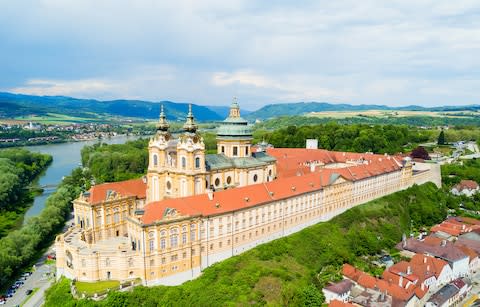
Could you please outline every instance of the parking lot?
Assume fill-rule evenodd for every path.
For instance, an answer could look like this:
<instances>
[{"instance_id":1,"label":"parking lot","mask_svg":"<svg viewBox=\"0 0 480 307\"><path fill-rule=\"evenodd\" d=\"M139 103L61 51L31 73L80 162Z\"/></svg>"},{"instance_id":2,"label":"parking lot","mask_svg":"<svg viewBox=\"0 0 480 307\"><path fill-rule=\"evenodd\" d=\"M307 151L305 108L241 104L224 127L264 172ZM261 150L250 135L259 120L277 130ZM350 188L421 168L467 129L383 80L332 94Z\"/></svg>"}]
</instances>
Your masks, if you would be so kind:
<instances>
[{"instance_id":1,"label":"parking lot","mask_svg":"<svg viewBox=\"0 0 480 307\"><path fill-rule=\"evenodd\" d=\"M28 306L41 306L38 302L40 298L40 303L43 302L43 295L45 290L50 286L53 276L54 269L54 265L50 264L45 264L44 260L40 261L42 262L37 263L37 267L31 275L27 277L23 280L23 284L18 287L12 297L7 297L7 301L3 306L15 306L19 305ZM27 292L33 291L39 289L33 293L26 303L25 302L28 296Z\"/></svg>"}]
</instances>

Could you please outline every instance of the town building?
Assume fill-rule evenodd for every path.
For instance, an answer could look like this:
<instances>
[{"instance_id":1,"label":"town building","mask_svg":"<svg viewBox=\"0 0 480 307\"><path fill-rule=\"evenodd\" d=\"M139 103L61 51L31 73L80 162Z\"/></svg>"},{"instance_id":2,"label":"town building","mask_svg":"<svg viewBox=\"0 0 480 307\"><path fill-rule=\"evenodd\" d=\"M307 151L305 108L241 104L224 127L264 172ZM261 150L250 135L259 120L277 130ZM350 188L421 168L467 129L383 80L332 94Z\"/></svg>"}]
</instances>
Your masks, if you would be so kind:
<instances>
[{"instance_id":1,"label":"town building","mask_svg":"<svg viewBox=\"0 0 480 307\"><path fill-rule=\"evenodd\" d=\"M452 270L452 274L451 279L468 276L470 269L469 264L470 260L468 255L467 255L452 242L432 236L428 236L420 240L414 238L410 238L403 240L397 246L404 256L412 256L416 254L426 254L446 261L450 266Z\"/></svg>"},{"instance_id":2,"label":"town building","mask_svg":"<svg viewBox=\"0 0 480 307\"><path fill-rule=\"evenodd\" d=\"M459 304L461 300L465 298L471 288L470 281L465 278L459 278L444 286L430 297L430 299L426 302L425 307L442 307L455 306Z\"/></svg>"},{"instance_id":3,"label":"town building","mask_svg":"<svg viewBox=\"0 0 480 307\"><path fill-rule=\"evenodd\" d=\"M325 297L325 301L326 303L330 303L332 301L336 300L344 302L347 302L349 298L351 289L354 285L353 282L347 279L345 279L341 281L336 283L332 283L322 289L322 291Z\"/></svg>"},{"instance_id":4,"label":"town building","mask_svg":"<svg viewBox=\"0 0 480 307\"><path fill-rule=\"evenodd\" d=\"M140 179L97 185L80 195L74 202L75 226L56 238L57 263L57 276L64 276L82 281L141 279L144 285L176 285L199 276L202 270L215 263L241 253L258 245L291 234L316 223L328 220L350 208L377 198L429 181L441 186L439 165L414 163L407 158L367 153L334 152L320 149L276 148L269 146L258 146L252 151L252 133L247 121L241 118L238 103L234 100L228 117L217 131L217 154L205 154L205 145L190 108L182 133L176 137L169 132L169 125L162 109L156 133L149 142L149 164L146 176Z\"/></svg>"},{"instance_id":5,"label":"town building","mask_svg":"<svg viewBox=\"0 0 480 307\"><path fill-rule=\"evenodd\" d=\"M480 190L478 183L472 180L461 180L460 182L451 189L451 193L455 195L464 195L470 197L479 192Z\"/></svg>"}]
</instances>

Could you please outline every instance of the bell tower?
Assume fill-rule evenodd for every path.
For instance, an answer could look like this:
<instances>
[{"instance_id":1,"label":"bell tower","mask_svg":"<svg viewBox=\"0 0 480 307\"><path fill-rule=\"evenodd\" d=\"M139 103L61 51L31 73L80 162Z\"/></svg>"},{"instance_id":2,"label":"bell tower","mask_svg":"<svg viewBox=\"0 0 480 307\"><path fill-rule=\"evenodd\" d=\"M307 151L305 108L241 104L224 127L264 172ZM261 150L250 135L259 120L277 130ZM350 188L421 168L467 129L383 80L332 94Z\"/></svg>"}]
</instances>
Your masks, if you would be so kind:
<instances>
[{"instance_id":1,"label":"bell tower","mask_svg":"<svg viewBox=\"0 0 480 307\"><path fill-rule=\"evenodd\" d=\"M175 140L169 132L169 126L162 106L156 134L151 139L149 143L149 164L147 176L147 203L161 200L165 198L174 198L188 196L205 193L206 168L205 161L205 146L202 138L197 131L198 127L196 123L192 111L190 104L189 109L183 129L183 133Z\"/></svg>"},{"instance_id":2,"label":"bell tower","mask_svg":"<svg viewBox=\"0 0 480 307\"><path fill-rule=\"evenodd\" d=\"M165 172L166 172L173 167L176 155L175 141L173 140L169 130L170 126L167 121L163 106L162 104L159 119L156 125L156 134L150 139L148 148L149 154L149 160L147 174L147 202L157 201L163 199L166 193L165 184Z\"/></svg>"},{"instance_id":3,"label":"bell tower","mask_svg":"<svg viewBox=\"0 0 480 307\"><path fill-rule=\"evenodd\" d=\"M180 197L206 193L205 192L206 169L205 158L205 145L203 139L198 132L198 127L193 116L191 103L190 105L185 124L183 126L184 133L179 137L177 145L177 155L178 159L177 168L177 184L176 197Z\"/></svg>"}]
</instances>

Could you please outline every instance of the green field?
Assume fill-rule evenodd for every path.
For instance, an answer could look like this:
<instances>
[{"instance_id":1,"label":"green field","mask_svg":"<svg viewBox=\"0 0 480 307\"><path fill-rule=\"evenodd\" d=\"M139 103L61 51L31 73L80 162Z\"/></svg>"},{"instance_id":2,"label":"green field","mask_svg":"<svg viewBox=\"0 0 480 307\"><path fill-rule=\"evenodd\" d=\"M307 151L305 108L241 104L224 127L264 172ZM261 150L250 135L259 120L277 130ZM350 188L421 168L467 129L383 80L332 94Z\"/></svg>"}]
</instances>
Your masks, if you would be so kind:
<instances>
[{"instance_id":1,"label":"green field","mask_svg":"<svg viewBox=\"0 0 480 307\"><path fill-rule=\"evenodd\" d=\"M77 281L75 284L78 293L84 293L91 296L95 294L96 293L101 293L108 290L117 289L119 288L120 283L119 281L111 280L106 280L108 281L88 282L83 282Z\"/></svg>"},{"instance_id":2,"label":"green field","mask_svg":"<svg viewBox=\"0 0 480 307\"><path fill-rule=\"evenodd\" d=\"M363 117L392 118L393 117L413 117L417 116L440 117L455 118L476 117L480 116L480 112L476 112L454 111L450 112L416 111L407 111L385 110L368 110L366 111L332 111L312 112L305 115L309 116L323 118L340 118Z\"/></svg>"},{"instance_id":3,"label":"green field","mask_svg":"<svg viewBox=\"0 0 480 307\"><path fill-rule=\"evenodd\" d=\"M35 122L45 124L60 124L79 123L96 122L101 121L105 121L105 119L98 115L92 113L93 117L89 118L85 117L76 117L62 114L52 113L47 113L47 115L38 116L34 115L16 117L15 120L22 121L31 122Z\"/></svg>"}]
</instances>

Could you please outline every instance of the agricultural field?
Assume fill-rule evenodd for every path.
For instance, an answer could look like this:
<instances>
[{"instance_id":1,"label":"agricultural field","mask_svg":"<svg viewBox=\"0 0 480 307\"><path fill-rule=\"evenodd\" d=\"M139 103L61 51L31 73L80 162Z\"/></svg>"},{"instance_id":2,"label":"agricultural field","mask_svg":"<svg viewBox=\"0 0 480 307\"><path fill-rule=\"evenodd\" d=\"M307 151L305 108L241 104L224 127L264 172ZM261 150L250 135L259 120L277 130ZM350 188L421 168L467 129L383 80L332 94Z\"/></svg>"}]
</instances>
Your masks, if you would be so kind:
<instances>
[{"instance_id":1,"label":"agricultural field","mask_svg":"<svg viewBox=\"0 0 480 307\"><path fill-rule=\"evenodd\" d=\"M334 111L312 112L306 114L306 116L324 118L340 118L363 117L392 118L393 117L413 117L417 116L442 117L455 118L476 117L480 117L480 112L450 111L452 112L417 111L389 110L369 110L365 111Z\"/></svg>"}]
</instances>

